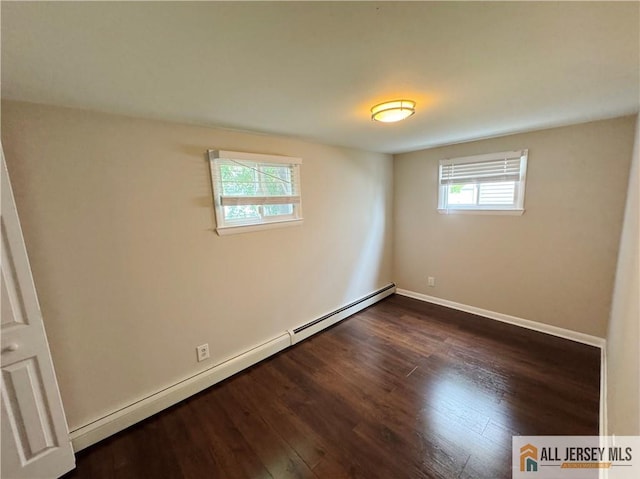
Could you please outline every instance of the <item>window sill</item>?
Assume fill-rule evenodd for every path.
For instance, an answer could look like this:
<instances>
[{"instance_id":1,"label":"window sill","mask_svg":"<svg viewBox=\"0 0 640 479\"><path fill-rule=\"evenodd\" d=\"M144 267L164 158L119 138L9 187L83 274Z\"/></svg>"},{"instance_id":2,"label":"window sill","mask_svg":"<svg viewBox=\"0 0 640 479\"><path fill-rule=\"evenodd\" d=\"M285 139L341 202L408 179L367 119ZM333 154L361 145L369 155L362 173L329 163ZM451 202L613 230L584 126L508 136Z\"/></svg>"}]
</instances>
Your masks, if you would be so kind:
<instances>
[{"instance_id":1,"label":"window sill","mask_svg":"<svg viewBox=\"0 0 640 479\"><path fill-rule=\"evenodd\" d=\"M236 234L252 232L256 231L302 225L304 219L297 219L295 220L279 221L256 224L217 227L216 231L220 236Z\"/></svg>"},{"instance_id":2,"label":"window sill","mask_svg":"<svg viewBox=\"0 0 640 479\"><path fill-rule=\"evenodd\" d=\"M447 215L450 214L480 215L506 215L519 216L524 214L524 209L495 210L492 209L438 209L438 213Z\"/></svg>"}]
</instances>

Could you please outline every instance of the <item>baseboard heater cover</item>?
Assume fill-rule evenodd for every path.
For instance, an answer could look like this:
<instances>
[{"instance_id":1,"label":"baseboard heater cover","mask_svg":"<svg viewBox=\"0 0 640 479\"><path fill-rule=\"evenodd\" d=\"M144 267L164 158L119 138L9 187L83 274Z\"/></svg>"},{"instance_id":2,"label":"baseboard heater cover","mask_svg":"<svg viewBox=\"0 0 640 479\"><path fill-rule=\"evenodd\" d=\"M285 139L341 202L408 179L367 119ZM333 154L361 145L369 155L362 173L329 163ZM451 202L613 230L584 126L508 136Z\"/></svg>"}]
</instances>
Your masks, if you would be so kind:
<instances>
[{"instance_id":1,"label":"baseboard heater cover","mask_svg":"<svg viewBox=\"0 0 640 479\"><path fill-rule=\"evenodd\" d=\"M341 313L372 298L373 298L396 287L396 286L393 282L387 286L381 289L355 301L345 306L323 316L298 327L293 330L294 334L297 334L317 324Z\"/></svg>"},{"instance_id":2,"label":"baseboard heater cover","mask_svg":"<svg viewBox=\"0 0 640 479\"><path fill-rule=\"evenodd\" d=\"M298 343L322 330L327 328L364 309L369 306L374 304L388 296L395 293L396 287L395 283L391 283L386 286L372 293L350 303L332 312L326 314L316 319L301 325L289 331L291 337L292 345Z\"/></svg>"},{"instance_id":3,"label":"baseboard heater cover","mask_svg":"<svg viewBox=\"0 0 640 479\"><path fill-rule=\"evenodd\" d=\"M132 403L76 429L70 431L70 437L75 453L163 410L253 365L354 314L394 293L396 285L392 283L383 288L365 296L321 317L279 335L215 366Z\"/></svg>"}]
</instances>

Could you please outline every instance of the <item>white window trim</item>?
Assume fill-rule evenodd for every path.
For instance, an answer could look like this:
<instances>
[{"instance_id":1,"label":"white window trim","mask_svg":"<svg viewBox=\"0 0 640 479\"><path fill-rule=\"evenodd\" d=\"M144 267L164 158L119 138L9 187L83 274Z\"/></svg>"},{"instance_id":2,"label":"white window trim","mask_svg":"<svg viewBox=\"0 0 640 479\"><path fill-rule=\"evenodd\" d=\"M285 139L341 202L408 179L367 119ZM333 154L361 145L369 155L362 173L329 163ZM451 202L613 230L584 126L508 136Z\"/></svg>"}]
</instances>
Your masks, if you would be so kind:
<instances>
[{"instance_id":1,"label":"white window trim","mask_svg":"<svg viewBox=\"0 0 640 479\"><path fill-rule=\"evenodd\" d=\"M274 221L257 224L253 224L237 225L221 227L216 228L217 233L221 236L241 233L245 233L263 230L303 225L303 219L294 219L296 220Z\"/></svg>"},{"instance_id":2,"label":"white window trim","mask_svg":"<svg viewBox=\"0 0 640 479\"><path fill-rule=\"evenodd\" d=\"M525 212L524 205L528 153L528 149L517 150L500 152L440 160L438 172L438 206L437 211L441 214L494 215L521 215ZM506 206L500 205L492 206L480 205L482 206L464 205L444 205L447 185L440 185L442 166L453 164L478 163L486 161L501 160L506 158L520 158L520 166L519 179L516 183L516 203L512 206Z\"/></svg>"},{"instance_id":3,"label":"white window trim","mask_svg":"<svg viewBox=\"0 0 640 479\"><path fill-rule=\"evenodd\" d=\"M243 221L225 222L221 194L221 187L217 182L220 161L241 160L264 164L302 165L302 159L300 158L277 155L272 155L222 150L208 150L216 221L216 232L220 235L227 235L251 232L269 229L301 225L303 224L302 211L302 197L300 181L299 167L296 171L295 181L297 194L293 197L295 205L295 214L272 218L263 218L258 222L251 220Z\"/></svg>"},{"instance_id":4,"label":"white window trim","mask_svg":"<svg viewBox=\"0 0 640 479\"><path fill-rule=\"evenodd\" d=\"M501 215L520 216L524 214L525 210L523 209L486 209L488 208L480 209L455 209L437 208L438 213L446 215L453 214L476 215Z\"/></svg>"}]
</instances>

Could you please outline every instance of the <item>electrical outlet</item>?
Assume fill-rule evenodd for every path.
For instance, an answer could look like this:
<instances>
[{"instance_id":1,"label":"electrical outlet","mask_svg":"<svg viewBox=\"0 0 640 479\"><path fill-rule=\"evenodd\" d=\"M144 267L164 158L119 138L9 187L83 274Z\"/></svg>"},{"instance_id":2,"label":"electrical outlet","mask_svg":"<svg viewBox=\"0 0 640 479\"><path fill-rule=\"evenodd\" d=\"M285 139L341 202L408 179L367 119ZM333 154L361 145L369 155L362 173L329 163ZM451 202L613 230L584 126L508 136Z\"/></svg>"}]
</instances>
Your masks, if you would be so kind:
<instances>
[{"instance_id":1,"label":"electrical outlet","mask_svg":"<svg viewBox=\"0 0 640 479\"><path fill-rule=\"evenodd\" d=\"M431 287L435 287L435 277L430 277L432 276L428 277L428 286Z\"/></svg>"},{"instance_id":2,"label":"electrical outlet","mask_svg":"<svg viewBox=\"0 0 640 479\"><path fill-rule=\"evenodd\" d=\"M209 348L209 347L208 343L204 344L196 347L197 354L197 358L198 362L200 362L210 357Z\"/></svg>"}]
</instances>

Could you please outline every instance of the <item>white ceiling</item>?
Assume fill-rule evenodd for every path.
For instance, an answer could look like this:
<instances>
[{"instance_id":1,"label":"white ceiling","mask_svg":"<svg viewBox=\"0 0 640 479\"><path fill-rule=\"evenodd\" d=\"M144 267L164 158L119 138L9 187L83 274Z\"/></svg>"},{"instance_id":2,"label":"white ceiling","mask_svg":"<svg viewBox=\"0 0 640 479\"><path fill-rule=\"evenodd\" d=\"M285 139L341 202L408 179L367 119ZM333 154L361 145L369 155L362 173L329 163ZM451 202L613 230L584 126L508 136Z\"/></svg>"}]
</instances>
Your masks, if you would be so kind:
<instances>
[{"instance_id":1,"label":"white ceiling","mask_svg":"<svg viewBox=\"0 0 640 479\"><path fill-rule=\"evenodd\" d=\"M331 144L392 153L504 134L636 113L639 107L640 37L640 3L582 2L501 3L467 2L194 2L2 2L2 98L76 107L129 115L295 136ZM368 109L377 102L406 97L417 101L417 114L397 125L371 122Z\"/></svg>"}]
</instances>

